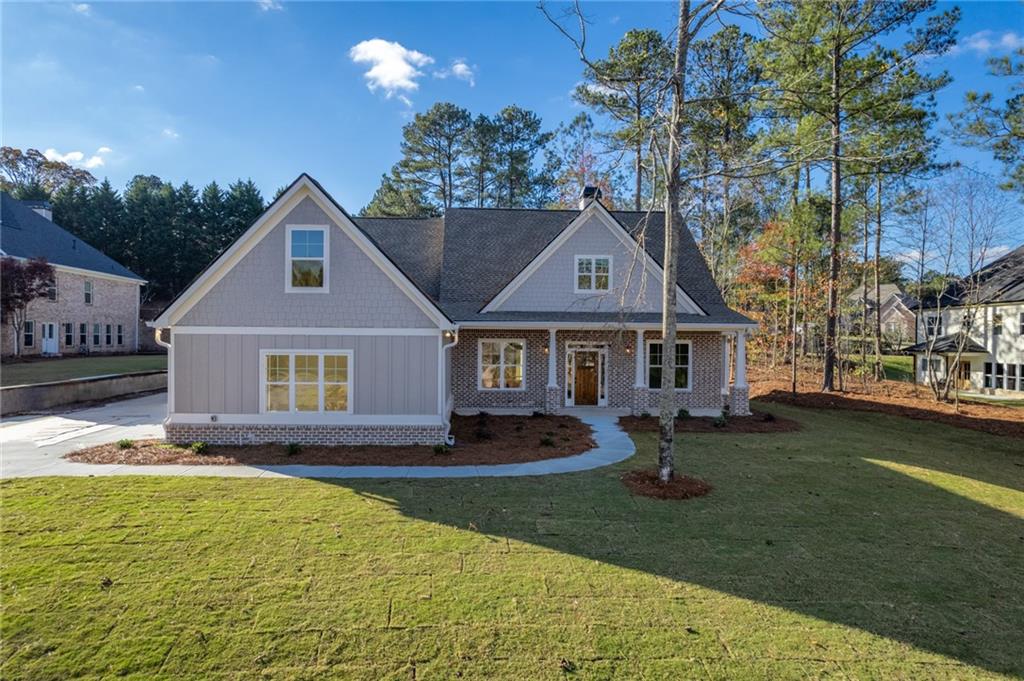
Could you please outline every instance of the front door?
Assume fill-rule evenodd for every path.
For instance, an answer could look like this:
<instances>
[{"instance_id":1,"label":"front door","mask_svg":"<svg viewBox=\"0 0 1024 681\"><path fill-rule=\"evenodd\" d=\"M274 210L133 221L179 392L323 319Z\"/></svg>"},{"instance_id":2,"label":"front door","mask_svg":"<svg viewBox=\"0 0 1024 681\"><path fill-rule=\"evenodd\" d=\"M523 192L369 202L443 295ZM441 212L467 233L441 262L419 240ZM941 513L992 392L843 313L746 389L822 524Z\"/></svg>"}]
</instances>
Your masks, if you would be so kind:
<instances>
[{"instance_id":1,"label":"front door","mask_svg":"<svg viewBox=\"0 0 1024 681\"><path fill-rule=\"evenodd\" d=\"M957 388L960 390L969 390L972 388L971 383L971 363L968 361L962 361L962 359L958 365L957 378Z\"/></svg>"},{"instance_id":2,"label":"front door","mask_svg":"<svg viewBox=\"0 0 1024 681\"><path fill-rule=\"evenodd\" d=\"M596 406L598 402L598 387L599 383L598 368L598 359L599 355L597 351L576 351L575 356L575 406Z\"/></svg>"},{"instance_id":3,"label":"front door","mask_svg":"<svg viewBox=\"0 0 1024 681\"><path fill-rule=\"evenodd\" d=\"M43 323L41 326L42 341L41 342L41 350L42 354L58 354L59 350L57 342L56 327L56 323Z\"/></svg>"}]
</instances>

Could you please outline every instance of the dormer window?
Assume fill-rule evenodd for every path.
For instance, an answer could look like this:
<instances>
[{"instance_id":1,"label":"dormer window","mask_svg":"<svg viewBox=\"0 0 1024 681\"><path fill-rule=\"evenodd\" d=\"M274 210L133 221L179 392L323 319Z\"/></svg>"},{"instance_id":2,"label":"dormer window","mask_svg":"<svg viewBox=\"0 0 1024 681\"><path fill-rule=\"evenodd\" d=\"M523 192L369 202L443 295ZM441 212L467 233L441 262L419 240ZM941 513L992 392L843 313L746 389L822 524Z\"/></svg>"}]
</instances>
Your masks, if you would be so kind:
<instances>
[{"instance_id":1,"label":"dormer window","mask_svg":"<svg viewBox=\"0 0 1024 681\"><path fill-rule=\"evenodd\" d=\"M328 232L325 226L287 226L286 292L328 292L328 262L326 255L328 248Z\"/></svg>"},{"instance_id":2,"label":"dormer window","mask_svg":"<svg viewBox=\"0 0 1024 681\"><path fill-rule=\"evenodd\" d=\"M611 272L612 260L611 256L576 256L575 261L575 293L588 293L611 290Z\"/></svg>"}]
</instances>

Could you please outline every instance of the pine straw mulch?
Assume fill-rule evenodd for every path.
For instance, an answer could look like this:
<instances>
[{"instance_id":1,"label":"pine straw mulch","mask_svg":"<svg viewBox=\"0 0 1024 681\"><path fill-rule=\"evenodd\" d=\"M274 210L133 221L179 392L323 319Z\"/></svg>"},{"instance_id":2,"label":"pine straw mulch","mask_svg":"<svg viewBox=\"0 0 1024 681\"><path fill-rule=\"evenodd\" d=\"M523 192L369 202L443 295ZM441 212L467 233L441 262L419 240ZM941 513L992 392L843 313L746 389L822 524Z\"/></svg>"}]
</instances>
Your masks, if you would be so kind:
<instances>
[{"instance_id":1,"label":"pine straw mulch","mask_svg":"<svg viewBox=\"0 0 1024 681\"><path fill-rule=\"evenodd\" d=\"M683 500L703 496L711 492L713 487L705 481L694 477L676 475L667 483L662 483L659 478L657 470L643 469L630 471L622 475L621 480L634 495L666 500Z\"/></svg>"},{"instance_id":2,"label":"pine straw mulch","mask_svg":"<svg viewBox=\"0 0 1024 681\"><path fill-rule=\"evenodd\" d=\"M715 426L716 419L712 417L689 417L675 420L675 432L700 433L764 433L793 432L801 429L801 424L794 420L759 411L754 410L751 416L729 416L721 426ZM659 432L659 420L657 416L621 416L618 423L628 433Z\"/></svg>"},{"instance_id":3,"label":"pine straw mulch","mask_svg":"<svg viewBox=\"0 0 1024 681\"><path fill-rule=\"evenodd\" d=\"M780 366L773 372L760 368L750 370L750 397L780 403L812 408L839 409L881 413L934 422L1003 436L1024 437L1024 408L961 401L958 411L953 403L936 403L929 387L902 381L887 380L879 382L867 381L867 388L860 379L847 379L844 392L820 393L821 377L820 371L802 370L798 372L797 395L792 394L788 367Z\"/></svg>"},{"instance_id":4,"label":"pine straw mulch","mask_svg":"<svg viewBox=\"0 0 1024 681\"><path fill-rule=\"evenodd\" d=\"M348 465L441 466L521 463L576 455L595 447L591 428L574 417L549 415L525 416L498 416L485 414L470 416L452 415L452 431L457 443L445 453L436 453L432 446L301 446L297 454L289 456L286 444L235 446L210 445L201 455L191 449L157 440L136 441L129 449L121 449L115 442L70 453L64 457L71 461L87 463L140 465L181 464L188 465Z\"/></svg>"}]
</instances>

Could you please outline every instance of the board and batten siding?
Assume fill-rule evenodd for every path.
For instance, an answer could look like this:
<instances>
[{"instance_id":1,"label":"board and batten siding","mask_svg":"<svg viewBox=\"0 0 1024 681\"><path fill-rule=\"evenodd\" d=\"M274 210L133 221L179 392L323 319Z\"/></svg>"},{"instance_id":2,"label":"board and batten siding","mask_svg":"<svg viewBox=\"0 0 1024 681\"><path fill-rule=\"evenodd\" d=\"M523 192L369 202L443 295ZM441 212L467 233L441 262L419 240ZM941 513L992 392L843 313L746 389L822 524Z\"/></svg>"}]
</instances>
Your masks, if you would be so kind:
<instances>
[{"instance_id":1,"label":"board and batten siding","mask_svg":"<svg viewBox=\"0 0 1024 681\"><path fill-rule=\"evenodd\" d=\"M260 399L260 351L265 349L294 350L338 349L353 351L350 380L354 415L438 415L438 374L439 336L365 335L273 335L238 334L175 334L172 346L173 358L174 404L171 411L180 414L258 414Z\"/></svg>"},{"instance_id":2,"label":"board and batten siding","mask_svg":"<svg viewBox=\"0 0 1024 681\"><path fill-rule=\"evenodd\" d=\"M178 321L178 325L194 326L428 328L437 326L412 299L310 198L306 197L290 211ZM329 245L328 292L286 292L287 225L329 225Z\"/></svg>"}]
</instances>

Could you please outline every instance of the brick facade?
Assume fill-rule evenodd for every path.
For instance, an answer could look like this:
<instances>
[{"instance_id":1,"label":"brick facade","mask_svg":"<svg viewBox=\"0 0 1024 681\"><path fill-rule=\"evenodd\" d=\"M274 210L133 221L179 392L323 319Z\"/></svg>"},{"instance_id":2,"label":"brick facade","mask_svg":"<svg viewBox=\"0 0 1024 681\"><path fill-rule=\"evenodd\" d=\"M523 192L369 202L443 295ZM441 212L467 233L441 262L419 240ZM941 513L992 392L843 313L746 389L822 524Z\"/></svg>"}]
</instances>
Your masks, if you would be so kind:
<instances>
[{"instance_id":1,"label":"brick facade","mask_svg":"<svg viewBox=\"0 0 1024 681\"><path fill-rule=\"evenodd\" d=\"M139 331L138 315L139 283L85 275L56 268L57 296L55 301L45 297L33 301L28 307L26 319L33 323L34 337L32 346L23 346L22 355L37 355L43 353L42 324L54 323L56 327L57 353L65 355L81 354L80 324L86 324L86 349L88 354L134 352ZM11 356L15 351L13 332L9 324L4 324L0 333L0 353ZM85 303L85 285L87 281L92 283L92 304ZM72 324L72 344L66 343L64 326L68 323ZM99 344L94 343L94 324L99 324ZM106 342L106 325L111 327L111 343ZM118 344L117 325L122 327L122 342Z\"/></svg>"},{"instance_id":2,"label":"brick facade","mask_svg":"<svg viewBox=\"0 0 1024 681\"><path fill-rule=\"evenodd\" d=\"M546 402L547 370L548 359L544 350L548 343L548 331L499 329L493 330L472 330L460 330L458 344L452 348L452 373L451 382L455 409L466 408L495 409L502 408L544 410ZM478 361L479 343L480 339L521 339L525 341L524 390L479 390L478 385Z\"/></svg>"},{"instance_id":3,"label":"brick facade","mask_svg":"<svg viewBox=\"0 0 1024 681\"><path fill-rule=\"evenodd\" d=\"M428 426L400 425L375 426L371 425L304 425L258 424L248 425L211 423L205 424L185 424L172 422L164 425L167 442L185 445L199 441L218 445L281 444L296 443L306 445L434 445L444 443L444 427L439 425Z\"/></svg>"}]
</instances>

